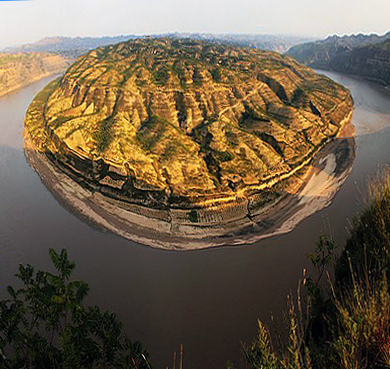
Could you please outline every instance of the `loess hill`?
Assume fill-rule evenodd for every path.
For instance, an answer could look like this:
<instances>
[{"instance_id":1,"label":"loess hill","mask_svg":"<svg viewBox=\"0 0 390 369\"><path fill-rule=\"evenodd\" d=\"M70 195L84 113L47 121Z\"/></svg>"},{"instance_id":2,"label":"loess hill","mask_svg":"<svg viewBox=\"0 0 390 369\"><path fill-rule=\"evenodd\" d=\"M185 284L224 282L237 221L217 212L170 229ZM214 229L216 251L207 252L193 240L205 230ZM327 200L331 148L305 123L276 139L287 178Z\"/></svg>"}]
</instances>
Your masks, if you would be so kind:
<instances>
[{"instance_id":1,"label":"loess hill","mask_svg":"<svg viewBox=\"0 0 390 369\"><path fill-rule=\"evenodd\" d=\"M62 78L48 85L36 98L27 112L25 124L27 138L61 168L80 182L111 197L159 209L180 208L200 208L245 199L254 203L260 199L263 192L280 183L286 184L297 175L321 148L337 134L350 117L352 109L352 98L347 90L326 77L317 74L288 57L276 53L198 41L162 39L137 39L93 50L78 58Z\"/></svg>"},{"instance_id":2,"label":"loess hill","mask_svg":"<svg viewBox=\"0 0 390 369\"><path fill-rule=\"evenodd\" d=\"M20 52L11 54L5 53L0 53L0 96L2 96L50 75L64 72L70 63L69 60L59 55L47 53L24 53Z\"/></svg>"}]
</instances>

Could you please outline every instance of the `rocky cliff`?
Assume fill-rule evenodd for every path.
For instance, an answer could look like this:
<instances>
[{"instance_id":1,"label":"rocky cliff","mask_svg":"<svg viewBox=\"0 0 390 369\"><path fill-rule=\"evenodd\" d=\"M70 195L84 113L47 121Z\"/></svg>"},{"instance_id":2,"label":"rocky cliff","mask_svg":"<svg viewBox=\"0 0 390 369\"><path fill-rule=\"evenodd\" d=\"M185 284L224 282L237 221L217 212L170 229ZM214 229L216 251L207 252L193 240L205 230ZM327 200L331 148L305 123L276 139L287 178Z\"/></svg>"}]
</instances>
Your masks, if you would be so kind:
<instances>
[{"instance_id":1,"label":"rocky cliff","mask_svg":"<svg viewBox=\"0 0 390 369\"><path fill-rule=\"evenodd\" d=\"M275 53L189 40L155 39L138 39L94 50L79 58L60 79L47 86L34 100L27 113L25 123L25 134L38 150L44 153L67 174L90 189L130 204L143 205L150 209L203 209L234 204L235 209L246 216L249 208L254 208L277 196L278 191L296 180L320 149L336 135L352 115L352 98L347 90L326 77L319 75L290 58ZM195 210L174 215L192 223L215 221L216 213L211 215ZM156 214L172 219L172 213Z\"/></svg>"},{"instance_id":2,"label":"rocky cliff","mask_svg":"<svg viewBox=\"0 0 390 369\"><path fill-rule=\"evenodd\" d=\"M1 53L0 56L0 96L4 95L27 85L42 78L65 71L69 65L69 61L60 56L46 53L19 53L15 54Z\"/></svg>"},{"instance_id":3,"label":"rocky cliff","mask_svg":"<svg viewBox=\"0 0 390 369\"><path fill-rule=\"evenodd\" d=\"M383 36L371 35L359 35L339 37L335 36L330 37L325 40L295 46L290 49L287 54L293 57L300 62L315 68L331 70L358 76L385 84L390 84L390 32Z\"/></svg>"}]
</instances>

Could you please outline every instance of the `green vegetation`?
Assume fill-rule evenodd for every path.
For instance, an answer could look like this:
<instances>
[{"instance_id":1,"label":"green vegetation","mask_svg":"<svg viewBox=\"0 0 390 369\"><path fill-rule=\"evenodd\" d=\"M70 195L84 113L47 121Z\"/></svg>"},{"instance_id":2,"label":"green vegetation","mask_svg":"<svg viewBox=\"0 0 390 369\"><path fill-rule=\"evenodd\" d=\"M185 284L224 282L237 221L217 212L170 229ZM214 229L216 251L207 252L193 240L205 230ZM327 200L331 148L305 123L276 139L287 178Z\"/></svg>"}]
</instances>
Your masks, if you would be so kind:
<instances>
[{"instance_id":1,"label":"green vegetation","mask_svg":"<svg viewBox=\"0 0 390 369\"><path fill-rule=\"evenodd\" d=\"M125 368L150 369L147 353L142 348L139 342L131 342L127 336L122 333L122 325L114 313L101 311L97 306L87 307L83 304L89 290L88 284L79 280L69 280L76 264L69 260L65 249L58 253L51 249L49 253L57 273L37 271L30 265L20 265L19 272L16 276L22 281L23 287L17 290L9 285L7 289L10 296L7 300L0 300L0 368L5 369L52 369L67 368L71 369L92 368Z\"/></svg>"},{"instance_id":2,"label":"green vegetation","mask_svg":"<svg viewBox=\"0 0 390 369\"><path fill-rule=\"evenodd\" d=\"M234 159L235 155L228 151L218 151L214 150L214 155L219 162L226 162L231 160Z\"/></svg>"},{"instance_id":3,"label":"green vegetation","mask_svg":"<svg viewBox=\"0 0 390 369\"><path fill-rule=\"evenodd\" d=\"M376 180L370 187L369 203L365 211L353 223L351 235L341 256L337 256L336 242L330 237L321 236L314 252L308 255L317 271L317 279L306 277L299 283L296 302L290 299L288 330L288 341L285 346L276 348L272 344L271 335L263 323L259 321L258 336L252 344L243 348L249 369L272 368L308 369L313 368L339 368L347 369L390 368L390 292L389 288L390 266L390 172L386 172L381 179ZM335 278L330 278L330 269L335 269Z\"/></svg>"},{"instance_id":4,"label":"green vegetation","mask_svg":"<svg viewBox=\"0 0 390 369\"><path fill-rule=\"evenodd\" d=\"M390 172L386 172L382 176L375 179L369 189L369 194L370 202L365 210L360 217L354 220L353 226L350 237L346 244L345 251L341 257L337 265L336 272L337 279L346 283L351 283L351 276L349 272L351 263L353 269L360 274L367 270L372 278L380 279L384 272L390 279Z\"/></svg>"},{"instance_id":5,"label":"green vegetation","mask_svg":"<svg viewBox=\"0 0 390 369\"><path fill-rule=\"evenodd\" d=\"M218 67L211 70L210 69L210 73L212 77L213 81L217 82L215 83L220 83L222 80L222 75L221 71L219 67Z\"/></svg>"},{"instance_id":6,"label":"green vegetation","mask_svg":"<svg viewBox=\"0 0 390 369\"><path fill-rule=\"evenodd\" d=\"M98 151L101 153L105 152L113 139L113 132L112 128L115 122L113 118L109 117L101 122L100 121L99 128L94 133L94 138L95 138Z\"/></svg>"},{"instance_id":7,"label":"green vegetation","mask_svg":"<svg viewBox=\"0 0 390 369\"><path fill-rule=\"evenodd\" d=\"M159 85L164 86L168 82L170 74L170 68L166 65L161 65L163 66L159 66L159 68L155 70L153 70L153 74L155 81L156 84Z\"/></svg>"},{"instance_id":8,"label":"green vegetation","mask_svg":"<svg viewBox=\"0 0 390 369\"><path fill-rule=\"evenodd\" d=\"M198 222L198 215L196 210L194 209L193 209L188 213L188 217L191 222L196 223Z\"/></svg>"},{"instance_id":9,"label":"green vegetation","mask_svg":"<svg viewBox=\"0 0 390 369\"><path fill-rule=\"evenodd\" d=\"M152 152L154 147L161 139L166 132L168 123L167 121L155 115L149 117L149 119L142 123L142 127L137 133L136 138L139 143L143 149Z\"/></svg>"}]
</instances>

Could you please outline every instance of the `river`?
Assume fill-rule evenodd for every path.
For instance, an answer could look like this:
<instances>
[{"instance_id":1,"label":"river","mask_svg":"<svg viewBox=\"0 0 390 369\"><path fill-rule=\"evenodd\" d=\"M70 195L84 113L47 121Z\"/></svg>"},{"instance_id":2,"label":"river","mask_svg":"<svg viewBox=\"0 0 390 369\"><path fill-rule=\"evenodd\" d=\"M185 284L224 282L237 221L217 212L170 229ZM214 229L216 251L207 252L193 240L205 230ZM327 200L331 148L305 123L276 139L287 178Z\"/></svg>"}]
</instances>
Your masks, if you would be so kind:
<instances>
[{"instance_id":1,"label":"river","mask_svg":"<svg viewBox=\"0 0 390 369\"><path fill-rule=\"evenodd\" d=\"M313 249L320 232L332 232L341 245L348 234L347 228L354 215L362 208L366 180L390 161L390 93L382 87L361 80L326 72L331 77L351 90L355 102L354 123L357 135L357 153L352 172L333 200L330 206L304 220L290 233L274 237L249 245L183 252L165 251L139 245L110 233L104 232L86 223L60 205L42 183L36 173L29 167L24 156L22 135L24 114L33 97L50 79L43 80L0 99L0 296L4 297L6 284L15 284L15 275L19 263L29 263L40 269L51 269L47 248L67 248L70 258L76 261L75 277L87 281L92 289L87 302L115 312L124 323L124 329L132 339L138 339L149 352L154 368L162 369L168 366L172 369L173 353L184 344L184 369L210 369L225 368L227 359L233 360L240 368L241 358L241 342L249 342L256 336L256 322L259 318L269 323L272 314L278 318L286 307L286 295L295 288L304 268L311 269L306 254Z\"/></svg>"}]
</instances>

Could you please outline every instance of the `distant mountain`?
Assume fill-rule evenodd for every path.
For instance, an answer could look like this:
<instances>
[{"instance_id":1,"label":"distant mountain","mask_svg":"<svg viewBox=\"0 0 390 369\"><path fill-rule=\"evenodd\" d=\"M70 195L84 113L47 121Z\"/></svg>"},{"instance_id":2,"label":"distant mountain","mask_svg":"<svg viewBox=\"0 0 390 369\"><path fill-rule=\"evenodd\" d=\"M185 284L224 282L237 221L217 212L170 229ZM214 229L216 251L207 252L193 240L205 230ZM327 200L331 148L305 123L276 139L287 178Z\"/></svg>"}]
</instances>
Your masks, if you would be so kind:
<instances>
[{"instance_id":1,"label":"distant mountain","mask_svg":"<svg viewBox=\"0 0 390 369\"><path fill-rule=\"evenodd\" d=\"M73 38L69 37L47 37L36 42L19 46L8 47L4 49L4 52L12 53L17 52L46 52L64 54L69 57L76 57L84 53L89 50L102 46L123 42L136 37L133 35L109 37L77 37Z\"/></svg>"},{"instance_id":2,"label":"distant mountain","mask_svg":"<svg viewBox=\"0 0 390 369\"><path fill-rule=\"evenodd\" d=\"M300 37L283 35L251 34L208 34L186 33L167 34L166 37L181 38L187 38L207 41L210 42L218 42L238 46L248 47L266 50L276 51L282 53L286 51L294 45L300 44L304 42L312 41L312 39Z\"/></svg>"},{"instance_id":3,"label":"distant mountain","mask_svg":"<svg viewBox=\"0 0 390 369\"><path fill-rule=\"evenodd\" d=\"M299 62L315 68L330 70L358 76L385 84L390 84L390 31L383 36L379 36L375 34L367 35L360 34L356 35L339 37L340 36L331 36L324 40L293 46L287 53Z\"/></svg>"},{"instance_id":4,"label":"distant mountain","mask_svg":"<svg viewBox=\"0 0 390 369\"><path fill-rule=\"evenodd\" d=\"M9 53L22 52L45 52L58 53L68 57L76 57L90 50L111 44L115 44L140 37L135 35L122 35L114 37L48 37L34 43L19 46L7 47L4 51ZM308 39L291 36L257 35L246 35L230 34L222 35L191 33L168 33L170 34L154 35L149 36L153 38L165 37L179 39L186 38L221 43L225 43L237 46L243 46L273 51L284 52L294 45L310 40Z\"/></svg>"}]
</instances>

